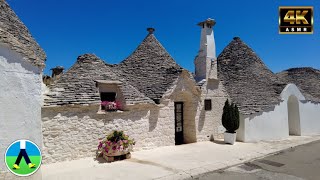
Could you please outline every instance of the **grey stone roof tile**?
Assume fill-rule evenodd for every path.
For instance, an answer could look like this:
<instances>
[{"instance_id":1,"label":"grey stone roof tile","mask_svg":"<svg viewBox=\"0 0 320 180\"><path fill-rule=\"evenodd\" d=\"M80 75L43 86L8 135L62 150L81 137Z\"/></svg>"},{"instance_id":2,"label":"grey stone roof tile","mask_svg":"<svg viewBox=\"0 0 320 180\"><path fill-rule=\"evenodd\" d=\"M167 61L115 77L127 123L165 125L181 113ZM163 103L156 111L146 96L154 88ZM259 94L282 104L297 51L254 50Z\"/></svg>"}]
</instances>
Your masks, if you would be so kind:
<instances>
[{"instance_id":1,"label":"grey stone roof tile","mask_svg":"<svg viewBox=\"0 0 320 180\"><path fill-rule=\"evenodd\" d=\"M182 70L182 69L175 61L156 38L153 33L147 34L147 36L132 54L118 65L114 66L123 73L119 74L129 82L141 92L151 99L160 99L169 87L171 87L173 83L178 77Z\"/></svg>"},{"instance_id":2,"label":"grey stone roof tile","mask_svg":"<svg viewBox=\"0 0 320 180\"><path fill-rule=\"evenodd\" d=\"M288 84L291 83L295 84L301 91L307 100L318 102L320 102L320 70L312 68L313 67L301 67L297 68L291 68L283 71L279 73L277 73L277 76L281 78L282 80Z\"/></svg>"},{"instance_id":3,"label":"grey stone roof tile","mask_svg":"<svg viewBox=\"0 0 320 180\"><path fill-rule=\"evenodd\" d=\"M281 102L280 94L286 85L271 71L266 66L253 50L243 42L240 38L236 37L223 51L217 58L218 70L218 77L224 85L228 94L233 102L235 102L239 107L240 112L244 114L251 114L270 109Z\"/></svg>"},{"instance_id":4,"label":"grey stone roof tile","mask_svg":"<svg viewBox=\"0 0 320 180\"><path fill-rule=\"evenodd\" d=\"M45 65L46 55L39 45L34 39L27 28L20 20L17 16L11 9L7 2L4 0L0 0L0 42L8 46L8 47L22 55L26 61L34 65L43 69Z\"/></svg>"},{"instance_id":5,"label":"grey stone roof tile","mask_svg":"<svg viewBox=\"0 0 320 180\"><path fill-rule=\"evenodd\" d=\"M83 54L85 55L79 56L75 64L53 84L49 86L50 90L49 94L45 94L47 97L44 102L44 106L66 105L79 104L100 104L100 98L98 90L96 86L96 80L101 80L120 81L123 83L120 87L126 101L126 104L147 103L154 103L153 101L140 92L134 87L131 85L124 79L118 76L117 74L121 74L118 71L105 64L105 62L96 56L92 54Z\"/></svg>"}]
</instances>

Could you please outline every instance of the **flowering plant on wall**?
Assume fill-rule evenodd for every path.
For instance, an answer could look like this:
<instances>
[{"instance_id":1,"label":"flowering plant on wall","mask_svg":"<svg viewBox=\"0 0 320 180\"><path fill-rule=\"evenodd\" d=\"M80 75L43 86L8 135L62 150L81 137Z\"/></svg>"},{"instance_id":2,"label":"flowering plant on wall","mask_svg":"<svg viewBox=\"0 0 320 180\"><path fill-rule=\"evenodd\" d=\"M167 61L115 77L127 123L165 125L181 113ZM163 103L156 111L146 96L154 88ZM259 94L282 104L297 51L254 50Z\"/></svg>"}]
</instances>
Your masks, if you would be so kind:
<instances>
[{"instance_id":1,"label":"flowering plant on wall","mask_svg":"<svg viewBox=\"0 0 320 180\"><path fill-rule=\"evenodd\" d=\"M109 111L114 111L123 109L122 108L121 103L118 101L102 101L101 104L102 108L103 107L102 109Z\"/></svg>"},{"instance_id":2,"label":"flowering plant on wall","mask_svg":"<svg viewBox=\"0 0 320 180\"><path fill-rule=\"evenodd\" d=\"M135 143L134 139L130 139L128 135L124 134L123 131L113 131L113 132L106 136L107 137L99 141L97 153L98 156L102 154L102 155L107 156L117 156L125 154L130 152L135 144Z\"/></svg>"}]
</instances>

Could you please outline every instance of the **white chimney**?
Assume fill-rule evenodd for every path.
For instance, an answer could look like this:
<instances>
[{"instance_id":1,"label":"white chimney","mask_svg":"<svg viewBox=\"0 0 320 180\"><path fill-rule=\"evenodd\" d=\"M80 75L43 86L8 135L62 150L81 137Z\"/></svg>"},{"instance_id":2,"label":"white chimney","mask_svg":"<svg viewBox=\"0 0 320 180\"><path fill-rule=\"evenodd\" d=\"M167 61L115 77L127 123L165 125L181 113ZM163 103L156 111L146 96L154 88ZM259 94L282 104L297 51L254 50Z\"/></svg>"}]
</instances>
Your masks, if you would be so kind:
<instances>
[{"instance_id":1,"label":"white chimney","mask_svg":"<svg viewBox=\"0 0 320 180\"><path fill-rule=\"evenodd\" d=\"M213 61L216 61L216 50L214 36L213 27L216 23L215 20L209 18L209 19L199 23L198 24L201 28L201 32L200 49L197 56L196 57L194 62L195 64L195 78L197 82L209 78L210 75L211 68Z\"/></svg>"}]
</instances>

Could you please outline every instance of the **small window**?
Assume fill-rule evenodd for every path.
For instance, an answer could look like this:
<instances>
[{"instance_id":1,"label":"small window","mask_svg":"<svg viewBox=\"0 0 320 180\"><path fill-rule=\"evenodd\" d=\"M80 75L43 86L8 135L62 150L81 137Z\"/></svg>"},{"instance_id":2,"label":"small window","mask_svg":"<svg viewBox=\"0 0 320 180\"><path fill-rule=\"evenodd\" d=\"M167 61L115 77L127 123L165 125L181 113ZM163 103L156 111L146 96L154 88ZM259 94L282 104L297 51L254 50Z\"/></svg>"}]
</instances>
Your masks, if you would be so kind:
<instances>
[{"instance_id":1,"label":"small window","mask_svg":"<svg viewBox=\"0 0 320 180\"><path fill-rule=\"evenodd\" d=\"M211 110L212 108L212 104L211 99L206 99L205 102L205 110Z\"/></svg>"},{"instance_id":2,"label":"small window","mask_svg":"<svg viewBox=\"0 0 320 180\"><path fill-rule=\"evenodd\" d=\"M116 93L112 92L102 92L101 91L100 96L102 102L105 101L114 102L116 99ZM101 106L101 110L106 110L105 107L106 106Z\"/></svg>"},{"instance_id":3,"label":"small window","mask_svg":"<svg viewBox=\"0 0 320 180\"><path fill-rule=\"evenodd\" d=\"M101 101L115 101L116 97L116 93L114 92L102 92L100 93Z\"/></svg>"}]
</instances>

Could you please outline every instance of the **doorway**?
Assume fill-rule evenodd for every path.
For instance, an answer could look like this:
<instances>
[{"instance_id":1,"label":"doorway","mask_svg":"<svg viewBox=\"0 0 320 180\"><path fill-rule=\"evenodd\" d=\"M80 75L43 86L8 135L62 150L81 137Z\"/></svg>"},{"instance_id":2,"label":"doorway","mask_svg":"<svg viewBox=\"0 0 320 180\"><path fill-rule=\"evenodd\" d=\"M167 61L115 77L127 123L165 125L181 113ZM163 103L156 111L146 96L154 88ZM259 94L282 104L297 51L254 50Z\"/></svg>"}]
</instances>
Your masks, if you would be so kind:
<instances>
[{"instance_id":1,"label":"doorway","mask_svg":"<svg viewBox=\"0 0 320 180\"><path fill-rule=\"evenodd\" d=\"M292 95L291 95L288 100L288 117L289 131L289 135L301 135L300 120L299 103L299 102L296 96Z\"/></svg>"},{"instance_id":2,"label":"doorway","mask_svg":"<svg viewBox=\"0 0 320 180\"><path fill-rule=\"evenodd\" d=\"M174 105L175 121L175 145L179 145L184 143L183 126L183 102L175 102Z\"/></svg>"}]
</instances>

